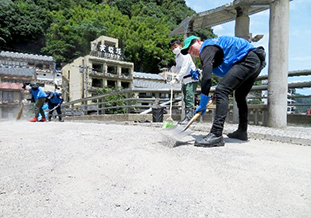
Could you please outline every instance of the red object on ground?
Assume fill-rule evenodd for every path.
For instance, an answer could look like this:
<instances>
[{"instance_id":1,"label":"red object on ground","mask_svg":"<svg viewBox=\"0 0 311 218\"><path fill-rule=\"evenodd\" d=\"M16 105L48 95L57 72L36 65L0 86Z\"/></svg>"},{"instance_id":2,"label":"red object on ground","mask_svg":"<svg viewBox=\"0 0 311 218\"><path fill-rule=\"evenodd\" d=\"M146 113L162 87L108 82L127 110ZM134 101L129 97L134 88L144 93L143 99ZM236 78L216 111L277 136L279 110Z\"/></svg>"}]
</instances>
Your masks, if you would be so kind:
<instances>
[{"instance_id":1,"label":"red object on ground","mask_svg":"<svg viewBox=\"0 0 311 218\"><path fill-rule=\"evenodd\" d=\"M37 118L33 118L28 121L30 122L37 122L39 120Z\"/></svg>"}]
</instances>

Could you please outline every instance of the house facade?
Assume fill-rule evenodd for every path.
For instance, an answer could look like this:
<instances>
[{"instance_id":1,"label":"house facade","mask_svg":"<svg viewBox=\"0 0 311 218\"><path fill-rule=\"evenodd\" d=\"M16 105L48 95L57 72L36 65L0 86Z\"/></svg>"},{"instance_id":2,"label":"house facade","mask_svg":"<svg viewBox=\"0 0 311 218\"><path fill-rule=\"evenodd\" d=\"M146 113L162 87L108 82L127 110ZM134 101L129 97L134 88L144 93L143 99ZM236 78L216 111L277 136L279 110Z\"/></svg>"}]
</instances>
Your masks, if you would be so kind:
<instances>
[{"instance_id":1,"label":"house facade","mask_svg":"<svg viewBox=\"0 0 311 218\"><path fill-rule=\"evenodd\" d=\"M17 112L21 104L21 100L25 97L22 87L23 83L28 82L37 82L46 91L54 91L57 86L61 87L61 79L62 79L60 71L56 72L55 70L53 57L49 56L30 54L6 51L1 51L0 54L0 120L8 120L16 117Z\"/></svg>"}]
</instances>

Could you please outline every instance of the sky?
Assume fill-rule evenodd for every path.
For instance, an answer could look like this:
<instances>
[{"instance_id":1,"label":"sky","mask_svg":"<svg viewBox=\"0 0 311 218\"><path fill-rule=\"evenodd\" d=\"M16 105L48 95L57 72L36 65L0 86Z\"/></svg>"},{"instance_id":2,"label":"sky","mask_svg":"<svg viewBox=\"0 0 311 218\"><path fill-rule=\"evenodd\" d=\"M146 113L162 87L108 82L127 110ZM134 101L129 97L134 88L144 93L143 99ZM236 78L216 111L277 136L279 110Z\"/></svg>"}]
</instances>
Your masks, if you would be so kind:
<instances>
[{"instance_id":1,"label":"sky","mask_svg":"<svg viewBox=\"0 0 311 218\"><path fill-rule=\"evenodd\" d=\"M290 13L289 36L289 63L288 67L289 71L306 70L304 69L311 70L311 0L294 0L290 2ZM254 36L258 34L263 34L264 36L258 43L252 43L256 46L264 46L267 52L268 49L269 31L269 9L264 11L250 16L250 32ZM186 0L186 5L198 13L204 11L206 11L233 2L233 0ZM219 36L226 35L234 36L234 21L212 27L215 34ZM289 83L294 82L311 81L311 76L302 76L298 77L289 77ZM311 88L306 88L302 89L297 89L298 94L311 95ZM261 75L266 75L268 67L267 67L262 71Z\"/></svg>"}]
</instances>

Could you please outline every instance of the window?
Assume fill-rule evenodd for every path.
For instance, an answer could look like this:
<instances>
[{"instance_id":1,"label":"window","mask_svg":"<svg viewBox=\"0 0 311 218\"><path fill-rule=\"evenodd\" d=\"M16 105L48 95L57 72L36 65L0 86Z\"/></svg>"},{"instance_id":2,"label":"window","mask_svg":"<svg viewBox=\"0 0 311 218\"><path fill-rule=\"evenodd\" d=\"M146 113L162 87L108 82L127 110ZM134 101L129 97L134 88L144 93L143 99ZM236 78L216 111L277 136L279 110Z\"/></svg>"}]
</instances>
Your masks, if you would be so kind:
<instances>
[{"instance_id":1,"label":"window","mask_svg":"<svg viewBox=\"0 0 311 218\"><path fill-rule=\"evenodd\" d=\"M102 73L103 71L103 64L99 64L93 63L92 65L93 71L96 71Z\"/></svg>"},{"instance_id":2,"label":"window","mask_svg":"<svg viewBox=\"0 0 311 218\"><path fill-rule=\"evenodd\" d=\"M151 98L156 96L152 93L139 93L139 98Z\"/></svg>"},{"instance_id":3,"label":"window","mask_svg":"<svg viewBox=\"0 0 311 218\"><path fill-rule=\"evenodd\" d=\"M110 88L115 88L116 86L116 81L114 81L108 80L107 82L107 86Z\"/></svg>"},{"instance_id":4,"label":"window","mask_svg":"<svg viewBox=\"0 0 311 218\"><path fill-rule=\"evenodd\" d=\"M94 79L96 78L92 79L92 87L101 88L103 87L103 80L101 79Z\"/></svg>"},{"instance_id":5,"label":"window","mask_svg":"<svg viewBox=\"0 0 311 218\"><path fill-rule=\"evenodd\" d=\"M131 83L125 82L121 82L121 87L125 89L128 88L129 88L130 84Z\"/></svg>"},{"instance_id":6,"label":"window","mask_svg":"<svg viewBox=\"0 0 311 218\"><path fill-rule=\"evenodd\" d=\"M39 64L36 65L36 68L41 69L43 69L43 65L39 63Z\"/></svg>"},{"instance_id":7,"label":"window","mask_svg":"<svg viewBox=\"0 0 311 218\"><path fill-rule=\"evenodd\" d=\"M122 68L121 73L121 74L125 76L129 76L130 74L130 69L128 68Z\"/></svg>"},{"instance_id":8,"label":"window","mask_svg":"<svg viewBox=\"0 0 311 218\"><path fill-rule=\"evenodd\" d=\"M113 74L117 74L117 66L109 66L107 67L108 73Z\"/></svg>"},{"instance_id":9,"label":"window","mask_svg":"<svg viewBox=\"0 0 311 218\"><path fill-rule=\"evenodd\" d=\"M34 65L34 62L28 62L28 66L30 67L34 67L35 63Z\"/></svg>"},{"instance_id":10,"label":"window","mask_svg":"<svg viewBox=\"0 0 311 218\"><path fill-rule=\"evenodd\" d=\"M13 103L14 101L13 96L13 92L7 91L3 91L2 94L2 102L5 103Z\"/></svg>"}]
</instances>

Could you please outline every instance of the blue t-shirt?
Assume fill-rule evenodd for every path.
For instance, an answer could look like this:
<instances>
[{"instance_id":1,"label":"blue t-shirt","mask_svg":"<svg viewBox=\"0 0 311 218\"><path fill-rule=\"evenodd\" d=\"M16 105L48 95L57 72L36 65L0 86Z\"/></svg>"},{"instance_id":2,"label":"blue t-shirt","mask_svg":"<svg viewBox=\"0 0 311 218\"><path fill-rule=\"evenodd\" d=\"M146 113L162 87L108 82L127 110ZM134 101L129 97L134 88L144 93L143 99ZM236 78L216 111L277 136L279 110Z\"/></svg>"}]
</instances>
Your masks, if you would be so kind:
<instances>
[{"instance_id":1,"label":"blue t-shirt","mask_svg":"<svg viewBox=\"0 0 311 218\"><path fill-rule=\"evenodd\" d=\"M35 100L36 100L40 98L47 97L46 93L39 87L36 89L31 89L29 90L34 99Z\"/></svg>"},{"instance_id":2,"label":"blue t-shirt","mask_svg":"<svg viewBox=\"0 0 311 218\"><path fill-rule=\"evenodd\" d=\"M53 104L61 104L63 100L61 97L63 95L56 93L58 92L53 92L53 97L48 100Z\"/></svg>"}]
</instances>

